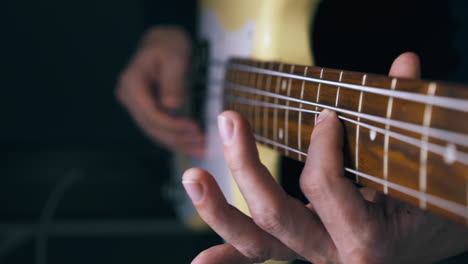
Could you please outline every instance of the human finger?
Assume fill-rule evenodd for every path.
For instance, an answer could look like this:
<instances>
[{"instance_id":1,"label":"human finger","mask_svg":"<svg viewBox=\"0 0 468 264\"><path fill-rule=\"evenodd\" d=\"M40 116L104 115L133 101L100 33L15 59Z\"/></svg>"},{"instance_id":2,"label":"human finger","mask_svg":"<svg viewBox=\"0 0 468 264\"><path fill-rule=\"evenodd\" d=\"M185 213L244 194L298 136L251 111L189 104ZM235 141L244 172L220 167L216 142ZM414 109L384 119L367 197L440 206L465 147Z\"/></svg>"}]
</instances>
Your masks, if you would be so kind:
<instances>
[{"instance_id":1,"label":"human finger","mask_svg":"<svg viewBox=\"0 0 468 264\"><path fill-rule=\"evenodd\" d=\"M161 127L153 126L149 125L144 119L140 119L140 117L136 116L134 118L139 125L147 136L156 143L161 145L176 152L186 154L195 157L200 158L204 156L206 150L205 145L205 137L200 133L189 133L186 131L173 131L165 129Z\"/></svg>"},{"instance_id":2,"label":"human finger","mask_svg":"<svg viewBox=\"0 0 468 264\"><path fill-rule=\"evenodd\" d=\"M378 193L379 192L375 190L367 187L363 187L359 189L359 190L364 199L370 202L375 202L377 198Z\"/></svg>"},{"instance_id":3,"label":"human finger","mask_svg":"<svg viewBox=\"0 0 468 264\"><path fill-rule=\"evenodd\" d=\"M139 65L143 71L149 71L149 73L154 79L157 89L158 99L163 107L173 110L178 110L184 102L186 93L184 85L185 76L188 69L190 54L190 39L187 33L179 27L169 26L159 26L150 31L143 42L145 48L142 49L143 56L139 56Z\"/></svg>"},{"instance_id":4,"label":"human finger","mask_svg":"<svg viewBox=\"0 0 468 264\"><path fill-rule=\"evenodd\" d=\"M400 55L396 58L392 64L389 74L389 76L393 77L406 78L420 78L420 62L419 58L415 53L409 52L405 52Z\"/></svg>"},{"instance_id":5,"label":"human finger","mask_svg":"<svg viewBox=\"0 0 468 264\"><path fill-rule=\"evenodd\" d=\"M249 264L253 263L251 259L248 258L243 255L236 249L232 245L228 244L224 244L218 245L205 250L198 255L190 264Z\"/></svg>"},{"instance_id":6,"label":"human finger","mask_svg":"<svg viewBox=\"0 0 468 264\"><path fill-rule=\"evenodd\" d=\"M334 247L326 231L314 213L297 200L287 195L276 182L268 171L260 162L254 139L249 124L240 114L232 111L227 111L218 116L219 128L224 148L224 154L229 168L243 196L246 200L252 216L256 224L302 256L315 261L320 261L324 259L326 254L332 252Z\"/></svg>"},{"instance_id":7,"label":"human finger","mask_svg":"<svg viewBox=\"0 0 468 264\"><path fill-rule=\"evenodd\" d=\"M126 73L120 83L117 95L121 103L127 108L129 113L140 127L142 128L145 134L156 142L176 151L199 157L203 156L204 148L203 142L204 136L199 126L192 120L182 117L177 117L170 114L159 108L153 96L147 77L143 76L141 72L129 70L131 72ZM185 141L184 138L189 137L192 142L188 145L184 145ZM197 145L196 150L187 151L186 149L195 144Z\"/></svg>"},{"instance_id":8,"label":"human finger","mask_svg":"<svg viewBox=\"0 0 468 264\"><path fill-rule=\"evenodd\" d=\"M361 229L357 228L366 218L367 214L366 203L359 191L349 180L344 177L344 171L342 147L343 147L343 128L337 117L336 113L325 109L319 116L316 124L312 133L305 166L300 178L300 185L303 192L310 202L333 240L337 248L349 248L349 244L359 244L359 241L352 241L356 237L360 238Z\"/></svg>"},{"instance_id":9,"label":"human finger","mask_svg":"<svg viewBox=\"0 0 468 264\"><path fill-rule=\"evenodd\" d=\"M160 127L174 131L191 131L195 132L199 129L195 122L186 118L173 116L159 107L151 87L152 83L148 76L147 76L142 72L131 69L126 73L125 73L117 90L117 97L122 104L127 108L134 117L138 117L145 120L150 126Z\"/></svg>"},{"instance_id":10,"label":"human finger","mask_svg":"<svg viewBox=\"0 0 468 264\"><path fill-rule=\"evenodd\" d=\"M185 100L186 93L185 90L185 77L188 65L187 57L178 54L176 55L168 56L169 58L167 60L160 62L164 64L160 72L158 93L162 104L169 109L176 110L180 108Z\"/></svg>"},{"instance_id":11,"label":"human finger","mask_svg":"<svg viewBox=\"0 0 468 264\"><path fill-rule=\"evenodd\" d=\"M253 262L261 262L269 259L284 260L296 259L296 254L275 238L263 230L254 223L252 219L241 212L236 208L228 204L213 177L206 172L200 169L189 169L184 173L182 182L197 211L202 219L230 244L234 247L241 253Z\"/></svg>"}]
</instances>

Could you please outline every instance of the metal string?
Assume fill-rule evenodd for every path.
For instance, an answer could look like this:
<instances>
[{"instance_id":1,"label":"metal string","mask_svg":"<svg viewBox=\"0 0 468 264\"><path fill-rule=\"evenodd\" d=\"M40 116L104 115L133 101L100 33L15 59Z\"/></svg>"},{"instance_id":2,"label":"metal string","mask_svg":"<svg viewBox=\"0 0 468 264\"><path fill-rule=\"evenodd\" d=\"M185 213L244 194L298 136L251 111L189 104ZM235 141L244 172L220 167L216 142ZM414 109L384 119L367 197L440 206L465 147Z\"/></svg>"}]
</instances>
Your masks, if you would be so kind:
<instances>
[{"instance_id":1,"label":"metal string","mask_svg":"<svg viewBox=\"0 0 468 264\"><path fill-rule=\"evenodd\" d=\"M314 110L304 109L300 108L282 105L244 98L230 95L227 95L225 100L231 102L248 105L261 106L275 109L279 109L295 111L306 113L314 114L318 114L321 112ZM342 116L337 117L343 120L369 129L375 131L384 135L387 134L391 137L420 148L422 141L396 132L390 131L358 121ZM443 157L445 154L446 148L436 144L429 142L427 146L428 150ZM454 159L468 166L468 155L463 152L457 151Z\"/></svg>"},{"instance_id":2,"label":"metal string","mask_svg":"<svg viewBox=\"0 0 468 264\"><path fill-rule=\"evenodd\" d=\"M468 100L437 96L429 96L427 95L401 91L395 91L374 87L362 85L344 83L342 82L332 81L288 73L246 65L234 63L228 63L227 68L234 70L246 71L251 72L275 76L294 79L327 85L343 87L355 90L391 97L432 105L463 112L468 112Z\"/></svg>"},{"instance_id":3,"label":"metal string","mask_svg":"<svg viewBox=\"0 0 468 264\"><path fill-rule=\"evenodd\" d=\"M331 110L377 122L385 125L388 124L395 127L420 134L427 132L430 137L446 140L463 146L468 146L468 136L460 133L440 129L429 127L431 128L425 128L420 125L413 124L405 122L376 116L344 109L299 99L274 93L261 90L255 88L228 82L226 83L229 90L230 89L244 92L248 92L261 95L294 102L318 107Z\"/></svg>"},{"instance_id":4,"label":"metal string","mask_svg":"<svg viewBox=\"0 0 468 264\"><path fill-rule=\"evenodd\" d=\"M468 207L464 205L442 198L423 192L414 190L404 186L370 175L345 167L344 169L349 172L372 181L380 184L385 185L385 184L390 188L405 194L414 198L423 199L432 204L445 210L468 219L467 211ZM258 135L254 135L257 141L267 144L273 145L277 147L297 153L306 157L309 155L301 151L285 145L281 144Z\"/></svg>"}]
</instances>

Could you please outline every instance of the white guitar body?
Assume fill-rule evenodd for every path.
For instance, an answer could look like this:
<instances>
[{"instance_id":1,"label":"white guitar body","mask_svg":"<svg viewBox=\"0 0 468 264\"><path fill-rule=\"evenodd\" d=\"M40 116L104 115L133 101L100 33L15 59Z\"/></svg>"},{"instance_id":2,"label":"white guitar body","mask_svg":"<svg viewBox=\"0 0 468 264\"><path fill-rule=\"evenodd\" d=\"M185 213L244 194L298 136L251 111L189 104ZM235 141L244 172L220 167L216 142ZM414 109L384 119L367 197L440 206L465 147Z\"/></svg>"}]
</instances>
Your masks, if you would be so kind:
<instances>
[{"instance_id":1,"label":"white guitar body","mask_svg":"<svg viewBox=\"0 0 468 264\"><path fill-rule=\"evenodd\" d=\"M184 170L191 167L199 167L205 169L215 177L229 203L233 204L248 214L247 208L227 168L217 127L217 115L222 112L223 86L227 60L232 57L254 58L262 60L279 61L287 63L312 64L309 37L309 27L312 15L316 5L316 0L239 0L235 1L227 0L203 0L201 3L200 38L209 42L209 61L207 81L208 85L207 92L206 107L204 111L207 137L207 153L204 159L199 160L177 155L175 160L176 170L176 181L180 182L181 176ZM206 226L197 215L189 199L182 195L177 202L177 211L182 220L192 228L201 229ZM260 155L263 162L276 178L279 158L278 153L264 147L259 146Z\"/></svg>"}]
</instances>

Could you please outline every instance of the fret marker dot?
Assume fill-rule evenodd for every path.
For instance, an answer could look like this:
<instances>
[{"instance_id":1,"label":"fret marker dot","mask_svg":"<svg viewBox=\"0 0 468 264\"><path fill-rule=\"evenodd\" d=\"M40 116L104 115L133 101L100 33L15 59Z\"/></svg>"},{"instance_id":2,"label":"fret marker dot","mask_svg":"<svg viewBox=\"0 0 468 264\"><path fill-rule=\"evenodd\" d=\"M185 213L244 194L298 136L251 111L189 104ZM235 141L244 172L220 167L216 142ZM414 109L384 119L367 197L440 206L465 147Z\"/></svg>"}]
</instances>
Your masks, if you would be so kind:
<instances>
[{"instance_id":1,"label":"fret marker dot","mask_svg":"<svg viewBox=\"0 0 468 264\"><path fill-rule=\"evenodd\" d=\"M377 134L375 130L370 130L369 136L370 136L371 141L374 141L376 138Z\"/></svg>"},{"instance_id":2,"label":"fret marker dot","mask_svg":"<svg viewBox=\"0 0 468 264\"><path fill-rule=\"evenodd\" d=\"M446 145L444 156L444 161L448 164L452 164L455 162L456 158L456 147L454 144L450 143Z\"/></svg>"},{"instance_id":3,"label":"fret marker dot","mask_svg":"<svg viewBox=\"0 0 468 264\"><path fill-rule=\"evenodd\" d=\"M282 83L282 91L285 91L287 87L287 80L283 80Z\"/></svg>"},{"instance_id":4,"label":"fret marker dot","mask_svg":"<svg viewBox=\"0 0 468 264\"><path fill-rule=\"evenodd\" d=\"M282 140L284 136L284 132L282 128L280 128L278 132L279 139Z\"/></svg>"}]
</instances>

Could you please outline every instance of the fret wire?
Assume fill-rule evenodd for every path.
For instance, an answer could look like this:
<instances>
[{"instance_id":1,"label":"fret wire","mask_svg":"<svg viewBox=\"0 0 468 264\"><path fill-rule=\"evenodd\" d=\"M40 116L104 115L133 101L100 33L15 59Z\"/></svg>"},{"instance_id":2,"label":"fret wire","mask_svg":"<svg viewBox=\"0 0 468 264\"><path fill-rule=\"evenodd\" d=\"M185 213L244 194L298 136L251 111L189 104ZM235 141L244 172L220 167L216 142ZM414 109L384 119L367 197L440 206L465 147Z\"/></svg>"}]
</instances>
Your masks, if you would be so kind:
<instances>
[{"instance_id":1,"label":"fret wire","mask_svg":"<svg viewBox=\"0 0 468 264\"><path fill-rule=\"evenodd\" d=\"M298 116L298 149L301 150L302 148L302 137L301 133L302 123L302 111L299 111ZM301 101L302 100L304 95L305 81L302 81L300 96ZM308 67L306 66L305 65L304 72L304 76L306 76L308 71ZM299 108L302 109L303 105L302 103L303 102L299 103ZM302 161L302 156L300 155L298 155L299 159L299 161Z\"/></svg>"},{"instance_id":2,"label":"fret wire","mask_svg":"<svg viewBox=\"0 0 468 264\"><path fill-rule=\"evenodd\" d=\"M432 195L427 193L423 193L395 183L389 181L385 181L377 177L372 176L349 168L344 169L349 172L358 174L362 177L380 184L386 183L389 188L394 189L398 191L414 198L423 197L430 203L440 208L460 216L466 217L465 212L467 208L466 206L449 200Z\"/></svg>"},{"instance_id":3,"label":"fret wire","mask_svg":"<svg viewBox=\"0 0 468 264\"><path fill-rule=\"evenodd\" d=\"M239 82L239 71L234 71L234 75L233 77L235 81L233 82L229 82L227 83L227 87L231 87L229 88L233 91L231 92L233 95L236 90L236 84L234 84ZM235 101L233 104L233 110L237 111L237 107ZM225 99L226 100L229 96L226 96Z\"/></svg>"},{"instance_id":4,"label":"fret wire","mask_svg":"<svg viewBox=\"0 0 468 264\"><path fill-rule=\"evenodd\" d=\"M384 180L388 180L388 161L389 157L388 153L389 149L389 135L387 131L389 131L390 127L388 121L391 117L393 109L393 98L391 95L388 99L386 117L387 121L385 125L385 130L386 130L384 138L384 155L383 172ZM395 90L396 89L397 79L393 77L391 84L391 90ZM388 186L384 184L384 193L387 194L388 192Z\"/></svg>"},{"instance_id":5,"label":"fret wire","mask_svg":"<svg viewBox=\"0 0 468 264\"><path fill-rule=\"evenodd\" d=\"M259 108L255 108L255 131L260 131L260 122L261 124L260 115L260 110ZM261 90L262 88L262 84L264 75L263 74L259 74L261 75L257 76L257 88ZM257 100L259 100L261 97L262 96L257 94L256 99ZM262 61L260 64L263 69L264 64ZM260 101L262 101L261 99Z\"/></svg>"},{"instance_id":6,"label":"fret wire","mask_svg":"<svg viewBox=\"0 0 468 264\"><path fill-rule=\"evenodd\" d=\"M338 86L337 89L335 104L335 107L338 107L340 92L340 86ZM339 77L339 82L341 83L342 81L343 71L341 71Z\"/></svg>"},{"instance_id":7,"label":"fret wire","mask_svg":"<svg viewBox=\"0 0 468 264\"><path fill-rule=\"evenodd\" d=\"M285 145L288 145L289 135L288 131L289 125L289 114L287 108L285 111L285 125L284 123L285 129L285 141L284 139ZM291 89L292 79L289 79L288 82L287 92L287 96L290 97L290 93ZM290 71L291 75L294 71L294 65L292 65ZM286 106L289 106L289 101L290 100L286 101ZM286 155L288 155L288 151L286 149Z\"/></svg>"},{"instance_id":8,"label":"fret wire","mask_svg":"<svg viewBox=\"0 0 468 264\"><path fill-rule=\"evenodd\" d=\"M427 130L430 126L431 121L432 117L432 104L426 104L424 112L423 121L423 132L426 132L422 134L421 139L422 143L420 149L420 160L419 181L419 185L420 191L425 193L427 188L427 154L428 156L427 149L428 139ZM429 85L427 93L430 96L434 96L436 92L437 86L433 81ZM420 208L425 209L426 207L426 201L420 196Z\"/></svg>"},{"instance_id":9,"label":"fret wire","mask_svg":"<svg viewBox=\"0 0 468 264\"><path fill-rule=\"evenodd\" d=\"M267 137L268 131L268 114L267 107L264 107L264 125L265 127L264 132L264 136ZM267 77L265 89L268 93L269 92L271 83L272 77L271 75L267 75ZM269 68L269 69L273 69L273 63L270 63Z\"/></svg>"},{"instance_id":10,"label":"fret wire","mask_svg":"<svg viewBox=\"0 0 468 264\"><path fill-rule=\"evenodd\" d=\"M317 87L317 92L316 101L317 105L319 103L320 91L321 87L321 83L319 83ZM320 75L320 79L322 79L323 75L324 68L321 68ZM316 124L317 120L317 114L314 118L314 125ZM318 111L318 106L316 106L316 110Z\"/></svg>"},{"instance_id":11,"label":"fret wire","mask_svg":"<svg viewBox=\"0 0 468 264\"><path fill-rule=\"evenodd\" d=\"M310 82L335 86L340 86L344 88L372 93L375 94L387 96L392 96L396 98L422 103L428 103L428 99L432 101L432 105L464 112L468 112L468 100L437 96L430 98L426 95L401 91L391 91L376 87L358 85L320 79L285 73L272 70L260 69L250 66L235 63L231 63L226 67L234 69L238 69L246 71L257 71L265 74L269 74L275 76L280 76L285 78L289 78L308 81Z\"/></svg>"},{"instance_id":12,"label":"fret wire","mask_svg":"<svg viewBox=\"0 0 468 264\"><path fill-rule=\"evenodd\" d=\"M315 110L303 109L295 107L276 104L267 102L259 101L254 100L241 97L232 96L228 96L227 98L226 96L226 100L230 100L241 103L242 104L256 105L263 106L270 108L277 108L283 110L289 109L288 110L301 112L313 114L320 114L320 112Z\"/></svg>"},{"instance_id":13,"label":"fret wire","mask_svg":"<svg viewBox=\"0 0 468 264\"><path fill-rule=\"evenodd\" d=\"M355 149L355 166L356 170L359 170L359 144L360 130L360 126L358 125L356 125L356 130ZM361 113L362 108L363 92L364 91L361 91L359 97L358 109L358 113ZM366 82L367 76L368 75L364 74L362 80L362 85L364 86ZM360 176L356 175L356 182L359 183L359 177ZM360 122L360 118L358 115L357 120L359 122Z\"/></svg>"},{"instance_id":14,"label":"fret wire","mask_svg":"<svg viewBox=\"0 0 468 264\"><path fill-rule=\"evenodd\" d=\"M338 118L343 120L375 131L382 134L387 133L391 137L419 148L421 144L420 140L396 132L390 131L364 123L339 115ZM227 97L226 100L233 100L241 104L245 104L258 105L273 108L286 109L287 106L270 103L253 101L249 99L236 97ZM427 146L428 150L443 157L445 152L445 148L441 146L429 142ZM304 109L293 107L288 107L289 110L296 111L313 114L319 114L320 112L313 110ZM462 153L458 153L457 158L458 161L468 166L468 154Z\"/></svg>"},{"instance_id":15,"label":"fret wire","mask_svg":"<svg viewBox=\"0 0 468 264\"><path fill-rule=\"evenodd\" d=\"M395 183L384 180L379 178L350 168L344 167L344 170L356 175L357 173L361 177L365 178L368 180L378 183L382 185L386 184L389 188L394 189L411 197L416 198L424 196L427 201L432 204L440 208L455 214L463 217L468 218L467 212L467 206L436 196L427 193L423 193ZM277 142L267 139L257 135L254 135L257 141L258 141L291 151L307 157L308 154L295 149Z\"/></svg>"},{"instance_id":16,"label":"fret wire","mask_svg":"<svg viewBox=\"0 0 468 264\"><path fill-rule=\"evenodd\" d=\"M290 100L294 102L301 102L304 104L318 107L328 109L346 114L360 117L368 120L377 122L383 124L389 123L393 127L395 127L413 132L420 134L422 133L422 126L392 119L388 120L384 118L363 113L359 113L354 111L321 104L317 103L286 96L269 92L261 91L257 89L243 85L235 84L234 89L238 90L262 93L267 96L284 100ZM468 146L468 136L456 132L448 131L430 127L428 130L428 135L432 137L458 144L464 146Z\"/></svg>"},{"instance_id":17,"label":"fret wire","mask_svg":"<svg viewBox=\"0 0 468 264\"><path fill-rule=\"evenodd\" d=\"M278 141L278 132L279 134L277 120L278 111L276 110L279 110L275 108L274 110L273 129L273 134L275 141ZM279 78L281 77L277 77L276 90L276 94L280 93L279 92L281 79ZM279 67L279 71L282 71L283 69L283 64L280 64ZM275 98L274 102L276 103L274 104L278 104L278 98Z\"/></svg>"},{"instance_id":18,"label":"fret wire","mask_svg":"<svg viewBox=\"0 0 468 264\"><path fill-rule=\"evenodd\" d=\"M248 74L247 81L247 83L250 87L251 80L254 86L255 86L256 82L256 73L251 72L253 73ZM254 125L254 107L252 106L248 108L248 116L251 121L253 127ZM253 88L257 89L256 87Z\"/></svg>"}]
</instances>

